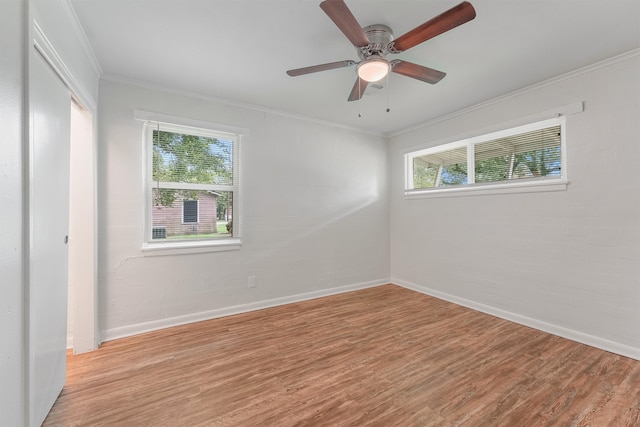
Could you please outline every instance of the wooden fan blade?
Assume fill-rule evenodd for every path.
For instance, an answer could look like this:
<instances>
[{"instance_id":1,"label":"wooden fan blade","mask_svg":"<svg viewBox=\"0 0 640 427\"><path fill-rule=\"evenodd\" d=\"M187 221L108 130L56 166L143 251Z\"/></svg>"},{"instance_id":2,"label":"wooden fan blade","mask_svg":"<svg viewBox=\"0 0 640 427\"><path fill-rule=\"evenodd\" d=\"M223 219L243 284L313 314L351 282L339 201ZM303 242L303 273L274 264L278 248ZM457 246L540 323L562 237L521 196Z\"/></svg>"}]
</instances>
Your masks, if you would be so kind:
<instances>
[{"instance_id":1,"label":"wooden fan blade","mask_svg":"<svg viewBox=\"0 0 640 427\"><path fill-rule=\"evenodd\" d=\"M326 0L319 4L321 8L350 41L355 47L364 47L369 46L370 42L367 36L343 0Z\"/></svg>"},{"instance_id":2,"label":"wooden fan blade","mask_svg":"<svg viewBox=\"0 0 640 427\"><path fill-rule=\"evenodd\" d=\"M413 63L400 60L395 60L391 62L392 72L423 81L432 84L438 83L441 79L445 77L446 73Z\"/></svg>"},{"instance_id":3,"label":"wooden fan blade","mask_svg":"<svg viewBox=\"0 0 640 427\"><path fill-rule=\"evenodd\" d=\"M367 87L368 83L368 82L358 77L355 83L349 96L348 101L356 101L361 99Z\"/></svg>"},{"instance_id":4,"label":"wooden fan blade","mask_svg":"<svg viewBox=\"0 0 640 427\"><path fill-rule=\"evenodd\" d=\"M323 71L346 67L354 65L356 61L348 60L343 60L345 61L340 61L329 63L312 66L290 70L286 72L289 76L297 76Z\"/></svg>"},{"instance_id":5,"label":"wooden fan blade","mask_svg":"<svg viewBox=\"0 0 640 427\"><path fill-rule=\"evenodd\" d=\"M465 1L458 5L439 15L424 23L396 39L390 43L390 51L397 53L398 52L405 51L427 40L454 28L475 18L476 14L475 10L469 2Z\"/></svg>"}]
</instances>

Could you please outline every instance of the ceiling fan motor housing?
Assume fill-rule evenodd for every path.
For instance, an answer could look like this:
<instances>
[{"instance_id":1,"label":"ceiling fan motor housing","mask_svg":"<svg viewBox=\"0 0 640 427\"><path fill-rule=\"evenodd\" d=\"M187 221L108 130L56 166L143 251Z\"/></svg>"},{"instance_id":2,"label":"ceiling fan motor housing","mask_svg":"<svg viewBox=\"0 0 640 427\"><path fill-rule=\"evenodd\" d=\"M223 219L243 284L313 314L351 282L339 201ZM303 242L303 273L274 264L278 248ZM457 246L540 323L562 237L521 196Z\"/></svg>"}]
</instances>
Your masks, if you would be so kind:
<instances>
[{"instance_id":1,"label":"ceiling fan motor housing","mask_svg":"<svg viewBox=\"0 0 640 427\"><path fill-rule=\"evenodd\" d=\"M385 57L388 53L398 54L475 18L476 14L475 10L469 2L465 1L433 18L395 39L392 31L388 26L381 24L376 24L364 27L360 25L343 0L324 0L319 4L321 8L356 49L360 61L344 60L286 71L289 76L296 76L356 65L357 78L347 101L355 101L361 99L362 95L370 84L377 82L392 72L431 84L435 84L445 77L446 73L417 64L399 59L388 61Z\"/></svg>"},{"instance_id":2,"label":"ceiling fan motor housing","mask_svg":"<svg viewBox=\"0 0 640 427\"><path fill-rule=\"evenodd\" d=\"M389 53L388 46L391 41L393 41L393 32L388 26L380 24L375 24L363 28L363 30L367 36L370 42L368 46L356 48L359 57L364 60L373 55L377 55L383 57Z\"/></svg>"}]
</instances>

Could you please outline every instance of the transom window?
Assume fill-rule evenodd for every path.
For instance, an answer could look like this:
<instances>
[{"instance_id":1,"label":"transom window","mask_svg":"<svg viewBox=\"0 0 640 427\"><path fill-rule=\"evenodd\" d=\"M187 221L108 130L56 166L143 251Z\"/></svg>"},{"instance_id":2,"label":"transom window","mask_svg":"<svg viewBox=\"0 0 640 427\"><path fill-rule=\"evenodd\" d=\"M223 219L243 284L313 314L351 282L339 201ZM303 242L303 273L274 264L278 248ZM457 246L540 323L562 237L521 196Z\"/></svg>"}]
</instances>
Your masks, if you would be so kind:
<instances>
[{"instance_id":1,"label":"transom window","mask_svg":"<svg viewBox=\"0 0 640 427\"><path fill-rule=\"evenodd\" d=\"M238 189L237 156L239 136L231 133L161 122L145 121L145 146L147 151L146 174L147 214L145 237L148 243L181 248L190 242L217 244L232 240L238 243L239 232L234 223L238 213Z\"/></svg>"},{"instance_id":2,"label":"transom window","mask_svg":"<svg viewBox=\"0 0 640 427\"><path fill-rule=\"evenodd\" d=\"M565 167L564 118L555 118L532 124L407 153L405 157L406 173L405 194L426 194L430 192L451 190L464 188L468 189L475 188L484 189L494 186L507 186L539 184L543 181L566 181Z\"/></svg>"}]
</instances>

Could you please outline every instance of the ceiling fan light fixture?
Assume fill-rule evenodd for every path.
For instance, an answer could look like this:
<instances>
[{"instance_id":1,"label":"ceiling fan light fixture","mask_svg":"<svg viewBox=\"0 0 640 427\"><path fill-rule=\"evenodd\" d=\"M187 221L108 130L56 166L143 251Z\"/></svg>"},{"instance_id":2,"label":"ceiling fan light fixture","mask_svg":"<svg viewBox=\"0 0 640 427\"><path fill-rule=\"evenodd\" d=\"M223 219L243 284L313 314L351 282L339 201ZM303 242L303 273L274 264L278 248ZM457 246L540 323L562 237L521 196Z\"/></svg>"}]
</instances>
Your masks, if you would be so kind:
<instances>
[{"instance_id":1,"label":"ceiling fan light fixture","mask_svg":"<svg viewBox=\"0 0 640 427\"><path fill-rule=\"evenodd\" d=\"M357 66L357 73L360 78L368 82L375 82L380 80L388 74L390 70L390 65L387 60L377 55L372 55Z\"/></svg>"}]
</instances>

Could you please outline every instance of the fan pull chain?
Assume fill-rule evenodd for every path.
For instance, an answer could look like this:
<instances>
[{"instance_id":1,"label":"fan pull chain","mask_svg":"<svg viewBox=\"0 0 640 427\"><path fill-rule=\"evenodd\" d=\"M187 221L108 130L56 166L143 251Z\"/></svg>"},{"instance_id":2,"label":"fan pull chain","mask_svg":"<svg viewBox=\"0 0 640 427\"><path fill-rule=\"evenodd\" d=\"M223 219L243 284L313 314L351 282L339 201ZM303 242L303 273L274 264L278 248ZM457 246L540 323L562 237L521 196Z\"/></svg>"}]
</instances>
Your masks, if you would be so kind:
<instances>
[{"instance_id":1,"label":"fan pull chain","mask_svg":"<svg viewBox=\"0 0 640 427\"><path fill-rule=\"evenodd\" d=\"M387 85L386 83L387 101L387 105L386 112L389 113L390 111L390 92L389 81L390 83L389 74L391 73L387 73L386 77Z\"/></svg>"},{"instance_id":2,"label":"fan pull chain","mask_svg":"<svg viewBox=\"0 0 640 427\"><path fill-rule=\"evenodd\" d=\"M357 99L361 100L362 99L361 86L360 79L358 76L358 80L357 82L358 86L358 90L359 98ZM362 116L362 115L359 111L358 116L360 119Z\"/></svg>"},{"instance_id":3,"label":"fan pull chain","mask_svg":"<svg viewBox=\"0 0 640 427\"><path fill-rule=\"evenodd\" d=\"M385 110L388 114L391 111L390 106L390 87L389 89L390 82L389 73L387 73L386 77L385 75L386 81L386 86L385 84L387 103L386 101L387 106ZM358 93L359 97L358 99L362 98L361 86L358 80ZM362 118L362 114L359 112L357 115L358 118Z\"/></svg>"}]
</instances>

